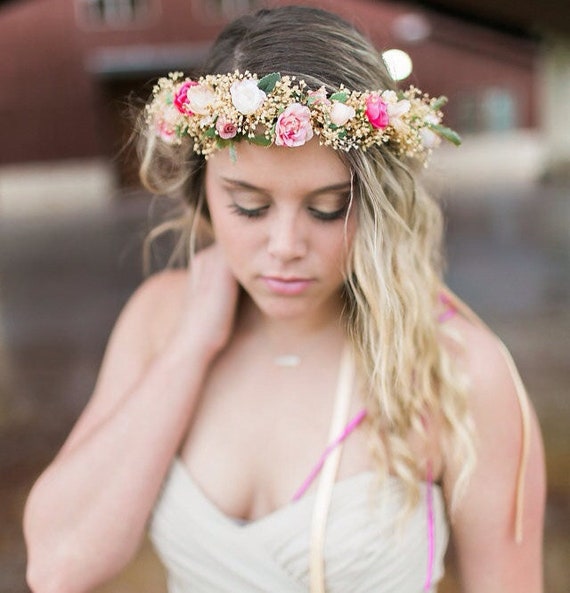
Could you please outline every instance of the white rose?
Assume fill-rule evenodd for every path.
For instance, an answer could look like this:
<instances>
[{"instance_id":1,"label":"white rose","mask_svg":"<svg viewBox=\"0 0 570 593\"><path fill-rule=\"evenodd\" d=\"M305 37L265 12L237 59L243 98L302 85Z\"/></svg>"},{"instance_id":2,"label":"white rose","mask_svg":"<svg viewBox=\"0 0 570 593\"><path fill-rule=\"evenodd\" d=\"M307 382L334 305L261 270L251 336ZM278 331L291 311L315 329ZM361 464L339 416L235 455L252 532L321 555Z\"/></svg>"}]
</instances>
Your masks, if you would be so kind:
<instances>
[{"instance_id":1,"label":"white rose","mask_svg":"<svg viewBox=\"0 0 570 593\"><path fill-rule=\"evenodd\" d=\"M212 115L205 115L207 116L203 116L200 120L200 126L203 127L209 127L214 123L215 117Z\"/></svg>"},{"instance_id":2,"label":"white rose","mask_svg":"<svg viewBox=\"0 0 570 593\"><path fill-rule=\"evenodd\" d=\"M257 87L257 81L251 79L234 81L230 88L233 106L240 112L245 115L252 114L259 109L266 99L266 93Z\"/></svg>"},{"instance_id":3,"label":"white rose","mask_svg":"<svg viewBox=\"0 0 570 593\"><path fill-rule=\"evenodd\" d=\"M352 107L343 103L334 100L330 112L330 118L332 123L337 126L344 126L351 118L355 116L355 109Z\"/></svg>"},{"instance_id":4,"label":"white rose","mask_svg":"<svg viewBox=\"0 0 570 593\"><path fill-rule=\"evenodd\" d=\"M162 121L166 124L173 127L179 123L181 119L180 114L177 109L172 106L167 106L162 113Z\"/></svg>"},{"instance_id":5,"label":"white rose","mask_svg":"<svg viewBox=\"0 0 570 593\"><path fill-rule=\"evenodd\" d=\"M428 124L437 125L439 124L441 120L440 119L437 115L433 113L429 113L424 117L424 121Z\"/></svg>"},{"instance_id":6,"label":"white rose","mask_svg":"<svg viewBox=\"0 0 570 593\"><path fill-rule=\"evenodd\" d=\"M390 120L393 118L399 118L410 110L411 105L409 100L401 100L394 103L390 103L387 105L387 109Z\"/></svg>"},{"instance_id":7,"label":"white rose","mask_svg":"<svg viewBox=\"0 0 570 593\"><path fill-rule=\"evenodd\" d=\"M392 90L387 90L382 92L381 96L384 101L388 104L394 104L398 102L398 100L396 92Z\"/></svg>"},{"instance_id":8,"label":"white rose","mask_svg":"<svg viewBox=\"0 0 570 593\"><path fill-rule=\"evenodd\" d=\"M216 102L216 95L211 87L199 85L196 85L189 88L187 92L188 104L191 111L197 114L204 115L210 114L208 108Z\"/></svg>"},{"instance_id":9,"label":"white rose","mask_svg":"<svg viewBox=\"0 0 570 593\"><path fill-rule=\"evenodd\" d=\"M420 133L421 143L425 148L430 149L437 147L440 143L441 139L438 135L428 128L421 128Z\"/></svg>"}]
</instances>

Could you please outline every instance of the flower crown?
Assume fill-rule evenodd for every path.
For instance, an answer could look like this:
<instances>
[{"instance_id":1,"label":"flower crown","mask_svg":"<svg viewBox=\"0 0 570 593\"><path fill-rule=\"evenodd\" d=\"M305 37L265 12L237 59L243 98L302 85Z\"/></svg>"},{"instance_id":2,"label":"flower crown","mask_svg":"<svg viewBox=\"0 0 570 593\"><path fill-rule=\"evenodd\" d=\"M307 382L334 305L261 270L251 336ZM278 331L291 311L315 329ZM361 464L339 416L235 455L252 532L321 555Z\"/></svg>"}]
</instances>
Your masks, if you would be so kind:
<instances>
[{"instance_id":1,"label":"flower crown","mask_svg":"<svg viewBox=\"0 0 570 593\"><path fill-rule=\"evenodd\" d=\"M315 135L319 137L320 143L338 150L348 151L354 148L366 149L374 145L387 145L398 155L425 157L443 138L459 146L460 137L452 130L441 125L442 116L441 108L447 101L446 97L432 98L413 87L405 91L380 90L372 91L351 91L342 86L339 91L328 95L324 87L311 91L304 81L277 73L268 74L260 79L254 74L236 72L227 74L202 76L196 82L177 71L159 79L153 90L152 100L146 107L146 122L165 143L180 144L186 135L193 140L193 151L206 157L218 149L226 147L235 148L234 142L243 140L264 146L275 145L292 147L301 146Z\"/></svg>"}]
</instances>

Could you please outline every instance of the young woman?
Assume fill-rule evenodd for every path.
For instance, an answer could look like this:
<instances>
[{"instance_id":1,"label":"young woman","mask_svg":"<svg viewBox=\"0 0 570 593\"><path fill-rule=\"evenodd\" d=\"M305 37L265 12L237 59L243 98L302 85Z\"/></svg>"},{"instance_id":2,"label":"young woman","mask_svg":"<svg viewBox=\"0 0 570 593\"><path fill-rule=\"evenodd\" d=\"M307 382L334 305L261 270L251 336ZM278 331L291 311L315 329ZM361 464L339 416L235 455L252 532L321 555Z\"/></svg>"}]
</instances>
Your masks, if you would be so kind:
<instances>
[{"instance_id":1,"label":"young woman","mask_svg":"<svg viewBox=\"0 0 570 593\"><path fill-rule=\"evenodd\" d=\"M539 429L511 359L496 337L443 285L441 273L441 216L419 181L423 162L441 137L457 142L455 134L441 125L441 102L414 91L396 92L376 51L348 24L325 11L289 6L234 21L218 38L205 68L205 77L193 80L176 73L158 83L145 114L142 178L154 192L182 197L186 212L168 227L182 230L180 248L191 255L189 268L158 273L143 283L126 306L113 331L92 399L61 451L34 486L26 508L25 529L29 552L29 582L34 593L83 593L114 576L132 558L148 526L169 574L169 592L434 592L443 573L443 557L451 530L463 593L541 593L541 546L544 496L544 473Z\"/></svg>"}]
</instances>

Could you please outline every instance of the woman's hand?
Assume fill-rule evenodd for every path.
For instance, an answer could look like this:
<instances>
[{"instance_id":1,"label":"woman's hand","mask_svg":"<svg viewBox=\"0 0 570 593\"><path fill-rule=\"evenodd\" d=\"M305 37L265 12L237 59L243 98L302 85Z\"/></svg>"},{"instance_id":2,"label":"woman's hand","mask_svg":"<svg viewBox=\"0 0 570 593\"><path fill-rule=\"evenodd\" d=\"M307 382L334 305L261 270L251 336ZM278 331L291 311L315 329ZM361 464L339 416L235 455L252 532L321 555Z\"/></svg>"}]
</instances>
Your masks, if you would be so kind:
<instances>
[{"instance_id":1,"label":"woman's hand","mask_svg":"<svg viewBox=\"0 0 570 593\"><path fill-rule=\"evenodd\" d=\"M223 349L231 335L239 292L239 286L228 265L220 247L215 243L196 254L192 262L188 276L188 281L183 311L179 326L175 331L176 338L183 340L191 336L193 340L198 339L208 351L214 354Z\"/></svg>"}]
</instances>

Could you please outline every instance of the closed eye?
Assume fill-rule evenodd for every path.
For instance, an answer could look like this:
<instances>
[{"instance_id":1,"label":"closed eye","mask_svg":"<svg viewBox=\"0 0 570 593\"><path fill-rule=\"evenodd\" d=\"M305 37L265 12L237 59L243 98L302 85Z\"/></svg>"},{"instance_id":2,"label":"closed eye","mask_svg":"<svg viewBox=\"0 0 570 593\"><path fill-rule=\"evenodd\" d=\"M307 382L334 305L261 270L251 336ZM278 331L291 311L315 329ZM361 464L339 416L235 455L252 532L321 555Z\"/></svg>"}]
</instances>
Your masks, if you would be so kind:
<instances>
[{"instance_id":1,"label":"closed eye","mask_svg":"<svg viewBox=\"0 0 570 593\"><path fill-rule=\"evenodd\" d=\"M229 206L232 211L237 215L252 219L261 217L265 213L269 207L268 205L250 209L251 208L245 208L235 203L231 203Z\"/></svg>"},{"instance_id":2,"label":"closed eye","mask_svg":"<svg viewBox=\"0 0 570 593\"><path fill-rule=\"evenodd\" d=\"M348 207L348 203L342 207L334 211L324 211L310 207L308 209L312 216L318 220L323 221L332 221L344 218Z\"/></svg>"}]
</instances>

